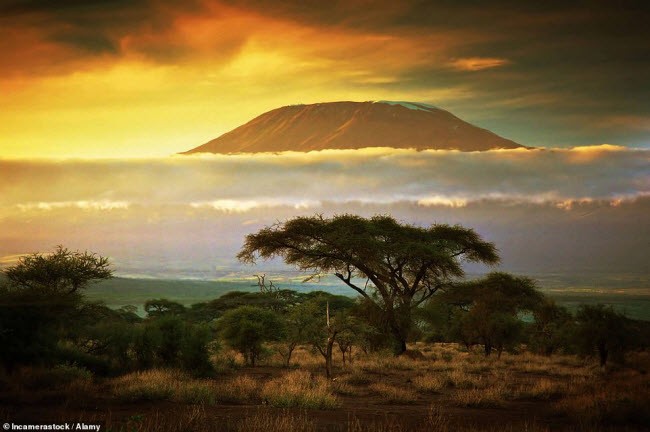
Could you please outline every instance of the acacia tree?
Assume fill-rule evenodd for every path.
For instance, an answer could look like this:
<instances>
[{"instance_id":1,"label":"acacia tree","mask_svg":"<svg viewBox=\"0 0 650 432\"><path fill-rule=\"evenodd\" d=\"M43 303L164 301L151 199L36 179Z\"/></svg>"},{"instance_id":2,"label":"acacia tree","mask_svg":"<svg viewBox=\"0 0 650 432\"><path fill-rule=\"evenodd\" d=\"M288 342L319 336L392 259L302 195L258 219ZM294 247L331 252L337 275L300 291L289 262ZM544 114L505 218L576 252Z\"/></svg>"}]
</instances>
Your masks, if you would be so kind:
<instances>
[{"instance_id":1,"label":"acacia tree","mask_svg":"<svg viewBox=\"0 0 650 432\"><path fill-rule=\"evenodd\" d=\"M257 256L266 259L278 256L302 270L318 273L332 273L348 286L379 308L389 326L395 342L395 354L406 352L406 342L412 323L411 314L413 309L428 299L437 291L464 275L461 263L467 261L493 264L498 262L498 256L494 244L484 241L473 230L457 225L436 224L426 228L399 223L392 217L378 215L368 219L348 214L325 218L321 215L310 217L299 217L264 228L257 233L248 235L238 257L243 262L254 263ZM360 279L366 283L356 283Z\"/></svg>"},{"instance_id":2,"label":"acacia tree","mask_svg":"<svg viewBox=\"0 0 650 432\"><path fill-rule=\"evenodd\" d=\"M611 357L616 361L623 363L625 352L631 348L638 336L632 323L625 315L614 310L612 306L599 305L581 305L576 314L576 329L575 337L577 347L582 354L591 355L595 350L598 354L600 367L604 367Z\"/></svg>"},{"instance_id":3,"label":"acacia tree","mask_svg":"<svg viewBox=\"0 0 650 432\"><path fill-rule=\"evenodd\" d=\"M285 333L285 324L278 313L253 306L242 306L228 311L218 320L218 326L224 339L228 345L237 350L243 355L246 363L254 367L262 354L263 346L264 342L276 342L282 339Z\"/></svg>"},{"instance_id":4,"label":"acacia tree","mask_svg":"<svg viewBox=\"0 0 650 432\"><path fill-rule=\"evenodd\" d=\"M523 325L517 315L523 311L533 312L543 300L543 296L536 288L535 282L531 279L524 277L517 277L503 272L493 272L480 279L456 285L441 296L440 300L458 307L466 311L460 322L460 336L466 344L477 342L483 345L486 357L490 355L493 348L497 350L499 358L503 350L516 344L523 330Z\"/></svg>"},{"instance_id":5,"label":"acacia tree","mask_svg":"<svg viewBox=\"0 0 650 432\"><path fill-rule=\"evenodd\" d=\"M48 291L53 294L73 294L86 287L93 281L108 279L113 275L108 258L90 252L71 251L59 245L52 254L37 254L21 257L16 265L5 269L4 273L12 284L23 289L33 289L43 291Z\"/></svg>"},{"instance_id":6,"label":"acacia tree","mask_svg":"<svg viewBox=\"0 0 650 432\"><path fill-rule=\"evenodd\" d=\"M60 246L52 254L37 254L21 257L16 264L3 270L6 280L0 287L0 362L11 368L17 364L53 361L59 340L68 336L82 323L92 305L88 305L83 302L82 290L92 282L112 278L112 273L108 259L89 252L71 251Z\"/></svg>"}]
</instances>

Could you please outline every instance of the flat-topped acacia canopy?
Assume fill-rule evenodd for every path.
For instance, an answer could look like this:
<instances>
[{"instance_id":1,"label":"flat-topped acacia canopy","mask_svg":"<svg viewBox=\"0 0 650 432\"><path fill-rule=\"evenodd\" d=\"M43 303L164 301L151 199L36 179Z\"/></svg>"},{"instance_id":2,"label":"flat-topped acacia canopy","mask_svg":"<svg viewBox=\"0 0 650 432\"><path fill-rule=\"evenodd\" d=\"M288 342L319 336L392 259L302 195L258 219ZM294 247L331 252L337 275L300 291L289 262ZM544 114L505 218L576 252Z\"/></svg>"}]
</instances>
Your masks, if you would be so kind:
<instances>
[{"instance_id":1,"label":"flat-topped acacia canopy","mask_svg":"<svg viewBox=\"0 0 650 432\"><path fill-rule=\"evenodd\" d=\"M298 217L262 229L257 233L248 235L238 257L243 262L254 263L257 256L266 259L278 256L283 258L285 262L305 271L320 273L333 273L343 282L382 310L397 342L395 351L398 355L406 350L406 340L411 324L411 310L429 298L438 290L464 274L461 264L465 261L494 264L500 261L494 244L482 240L480 236L471 229L457 225L435 224L427 228L397 222L393 217L382 215L366 218L354 215L345 214L327 218L320 215L309 217ZM355 283L354 278L364 278L368 281L363 287ZM373 290L380 296L381 302L373 301Z\"/></svg>"}]
</instances>

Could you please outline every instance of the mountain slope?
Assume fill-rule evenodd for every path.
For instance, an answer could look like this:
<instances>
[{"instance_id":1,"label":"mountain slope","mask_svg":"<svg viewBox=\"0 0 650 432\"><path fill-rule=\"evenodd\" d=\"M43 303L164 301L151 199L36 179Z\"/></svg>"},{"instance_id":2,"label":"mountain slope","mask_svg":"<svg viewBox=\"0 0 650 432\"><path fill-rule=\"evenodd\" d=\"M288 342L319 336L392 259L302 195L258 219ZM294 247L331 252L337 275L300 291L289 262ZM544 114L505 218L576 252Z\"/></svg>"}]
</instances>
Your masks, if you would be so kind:
<instances>
[{"instance_id":1,"label":"mountain slope","mask_svg":"<svg viewBox=\"0 0 650 432\"><path fill-rule=\"evenodd\" d=\"M328 149L355 149L371 147L413 148L418 150L431 149L455 149L463 151L480 151L498 148L515 148L523 146L486 130L467 123L448 112L429 105L417 103L380 101L376 102L336 102L286 106L265 113L245 124L217 138L184 153L188 154L201 152L225 154L229 153L299 151L304 152Z\"/></svg>"}]
</instances>

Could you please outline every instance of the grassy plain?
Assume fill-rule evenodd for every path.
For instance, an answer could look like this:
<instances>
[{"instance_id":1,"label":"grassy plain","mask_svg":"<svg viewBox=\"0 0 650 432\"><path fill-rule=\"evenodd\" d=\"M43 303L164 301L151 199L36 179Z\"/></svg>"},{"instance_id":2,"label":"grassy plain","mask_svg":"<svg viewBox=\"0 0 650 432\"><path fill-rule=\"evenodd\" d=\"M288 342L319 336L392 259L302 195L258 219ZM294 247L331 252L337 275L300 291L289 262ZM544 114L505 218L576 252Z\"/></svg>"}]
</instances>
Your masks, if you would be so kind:
<instances>
[{"instance_id":1,"label":"grassy plain","mask_svg":"<svg viewBox=\"0 0 650 432\"><path fill-rule=\"evenodd\" d=\"M488 358L453 344L418 344L408 347L424 354L417 360L383 353L367 354L355 351L352 363L343 365L340 358L335 358L334 381L324 379L322 357L303 346L296 351L290 368L283 367L280 356L270 354L258 368L244 367L240 355L225 349L212 359L219 371L214 377L197 379L176 370L155 370L131 373L114 378L98 378L72 366L44 370L25 368L10 377L0 377L0 417L17 423L21 421L102 421L106 430L130 432L143 431L260 431L269 432L292 431L392 432L405 431L640 431L650 429L650 352L632 353L626 365L600 369L593 360L561 355L546 357L525 352Z\"/></svg>"}]
</instances>

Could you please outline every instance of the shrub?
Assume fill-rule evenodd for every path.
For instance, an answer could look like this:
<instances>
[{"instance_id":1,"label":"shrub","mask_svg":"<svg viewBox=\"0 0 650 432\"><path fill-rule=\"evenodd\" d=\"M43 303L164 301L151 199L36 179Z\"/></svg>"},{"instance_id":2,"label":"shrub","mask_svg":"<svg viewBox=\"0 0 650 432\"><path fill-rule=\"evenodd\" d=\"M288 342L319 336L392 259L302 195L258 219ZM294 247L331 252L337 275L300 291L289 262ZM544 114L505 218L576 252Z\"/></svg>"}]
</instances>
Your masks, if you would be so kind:
<instances>
[{"instance_id":1,"label":"shrub","mask_svg":"<svg viewBox=\"0 0 650 432\"><path fill-rule=\"evenodd\" d=\"M279 341L283 336L285 332L284 323L280 315L275 312L257 307L249 306L243 306L227 311L218 321L219 328L224 339L229 346L239 351L243 356L246 363L255 366L263 352L263 342Z\"/></svg>"}]
</instances>

